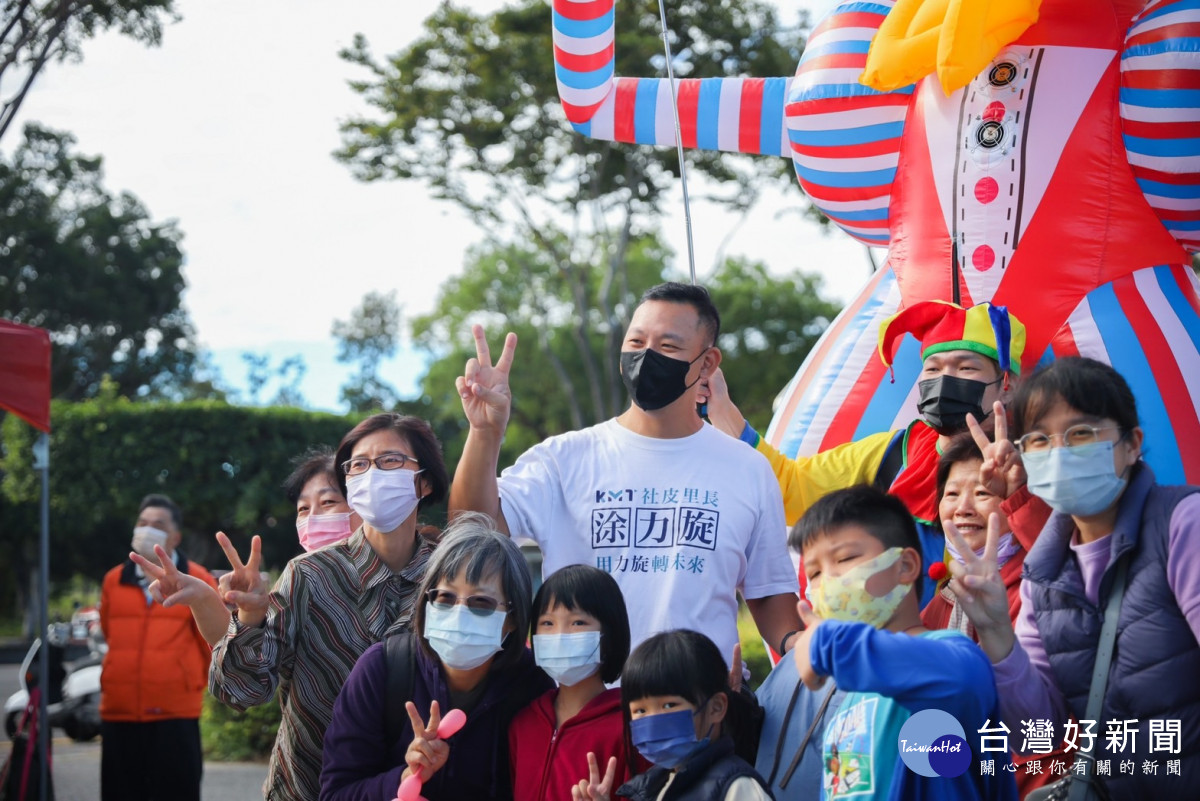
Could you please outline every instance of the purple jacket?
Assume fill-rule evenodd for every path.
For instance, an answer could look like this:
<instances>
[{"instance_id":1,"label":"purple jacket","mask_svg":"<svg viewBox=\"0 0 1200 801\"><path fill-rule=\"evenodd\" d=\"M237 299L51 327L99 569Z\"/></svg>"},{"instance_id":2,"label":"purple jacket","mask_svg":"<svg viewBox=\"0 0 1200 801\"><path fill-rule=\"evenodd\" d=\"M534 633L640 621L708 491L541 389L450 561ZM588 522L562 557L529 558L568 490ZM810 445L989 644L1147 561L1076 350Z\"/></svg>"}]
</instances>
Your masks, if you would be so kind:
<instances>
[{"instance_id":1,"label":"purple jacket","mask_svg":"<svg viewBox=\"0 0 1200 801\"><path fill-rule=\"evenodd\" d=\"M404 755L414 735L405 713L400 712L405 724L400 739L393 743L386 742L384 705L387 677L384 643L371 645L358 660L335 701L332 720L325 733L320 801L393 801L405 769ZM461 730L449 740L450 754L447 764L425 783L421 794L429 801L457 799L511 799L512 786L509 774L508 726L518 710L555 685L535 664L527 648L516 666L490 672L486 689ZM413 702L425 717L432 701L436 699L443 714L452 708L441 665L418 649L416 653L417 674L413 686Z\"/></svg>"}]
</instances>

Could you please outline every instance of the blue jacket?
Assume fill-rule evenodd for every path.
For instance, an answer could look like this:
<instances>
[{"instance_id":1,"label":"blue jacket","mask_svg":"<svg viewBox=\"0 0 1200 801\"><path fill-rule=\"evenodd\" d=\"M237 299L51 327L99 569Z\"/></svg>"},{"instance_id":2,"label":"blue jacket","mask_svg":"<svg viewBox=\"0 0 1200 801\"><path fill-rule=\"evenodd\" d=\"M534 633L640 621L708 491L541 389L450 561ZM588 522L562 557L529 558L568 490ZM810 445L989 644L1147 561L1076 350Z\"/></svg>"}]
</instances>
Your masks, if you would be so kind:
<instances>
[{"instance_id":1,"label":"blue jacket","mask_svg":"<svg viewBox=\"0 0 1200 801\"><path fill-rule=\"evenodd\" d=\"M616 796L638 801L652 801L658 799L663 787L674 771L675 776L662 801L723 801L732 782L741 777L753 777L765 788L765 783L750 765L735 754L733 741L724 735L689 758L675 770L655 766L645 773L638 775L618 788Z\"/></svg>"},{"instance_id":2,"label":"blue jacket","mask_svg":"<svg viewBox=\"0 0 1200 801\"><path fill-rule=\"evenodd\" d=\"M411 723L406 722L399 740L389 744L385 735L385 705L387 670L384 642L370 646L358 660L335 702L332 720L325 734L320 799L324 801L388 801L394 799L406 766L404 755L413 738ZM450 755L447 763L424 784L421 794L429 801L453 801L459 799L510 799L512 795L508 750L508 727L516 712L554 685L536 664L527 648L517 665L501 670L493 668L484 691L461 730L449 740ZM413 684L413 702L426 719L432 701L436 699L443 714L453 708L440 664L418 648L416 655L417 676Z\"/></svg>"},{"instance_id":3,"label":"blue jacket","mask_svg":"<svg viewBox=\"0 0 1200 801\"><path fill-rule=\"evenodd\" d=\"M1001 769L1009 762L1007 755L995 760L996 776L980 775L979 731L990 720L1000 720L991 663L975 643L964 636L918 637L876 629L863 623L824 620L813 634L809 654L816 672L832 677L842 691L872 693L891 699L912 714L927 709L940 709L957 719L973 752L970 770L956 778L924 777L908 769L900 758L896 760L887 798L897 801L969 801L982 798L991 801L1014 801L1017 797L1014 775Z\"/></svg>"},{"instance_id":4,"label":"blue jacket","mask_svg":"<svg viewBox=\"0 0 1200 801\"><path fill-rule=\"evenodd\" d=\"M1025 561L1023 580L1029 582L1036 624L1057 686L1076 719L1084 719L1101 626L1119 556L1130 554L1127 583L1117 626L1117 638L1100 720L1096 724L1095 757L1112 760L1112 776L1106 781L1114 797L1159 797L1200 798L1200 648L1167 582L1167 553L1172 513L1179 501L1200 487L1158 487L1149 466L1138 467L1119 503L1117 520L1111 539L1111 557L1100 584L1099 607L1088 602L1078 564L1068 547L1075 528L1070 516L1059 514L1052 516ZM1180 720L1180 754L1151 753L1150 723L1152 719ZM1133 751L1107 752L1106 721L1137 720L1137 733ZM1143 760L1182 760L1181 776L1167 776L1164 766L1149 776L1142 769ZM1134 775L1121 774L1115 765L1123 759L1135 759Z\"/></svg>"}]
</instances>

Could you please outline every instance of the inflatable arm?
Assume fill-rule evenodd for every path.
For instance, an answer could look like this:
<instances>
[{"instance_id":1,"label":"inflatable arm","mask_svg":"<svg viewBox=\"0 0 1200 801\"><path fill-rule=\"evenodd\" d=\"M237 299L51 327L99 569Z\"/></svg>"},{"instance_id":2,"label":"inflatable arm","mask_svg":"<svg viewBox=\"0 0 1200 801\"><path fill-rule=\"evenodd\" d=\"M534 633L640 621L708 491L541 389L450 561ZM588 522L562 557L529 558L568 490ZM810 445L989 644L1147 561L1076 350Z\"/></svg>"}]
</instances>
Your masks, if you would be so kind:
<instances>
[{"instance_id":1,"label":"inflatable arm","mask_svg":"<svg viewBox=\"0 0 1200 801\"><path fill-rule=\"evenodd\" d=\"M1175 239L1190 252L1200 251L1200 0L1157 0L1148 4L1129 29L1121 56L1120 111L1123 137L1129 162L1139 187L1153 210Z\"/></svg>"},{"instance_id":2,"label":"inflatable arm","mask_svg":"<svg viewBox=\"0 0 1200 801\"><path fill-rule=\"evenodd\" d=\"M813 31L795 78L725 78L676 80L682 144L689 148L792 157L802 187L822 211L851 235L868 245L885 246L888 241L888 204L912 87L881 93L858 84L871 40L893 3L885 2L841 2ZM622 78L614 75L615 19L614 0L554 0L553 33L557 85L566 116L576 131L596 139L638 144L675 146L676 142L671 84L667 79Z\"/></svg>"},{"instance_id":3,"label":"inflatable arm","mask_svg":"<svg viewBox=\"0 0 1200 801\"><path fill-rule=\"evenodd\" d=\"M670 80L662 79L622 78L614 75L615 47L614 0L555 0L553 19L554 52L558 90L567 118L577 131L594 139L627 143L674 146L676 142ZM791 155L782 114L790 78L753 78L676 79L682 143L689 148L753 154Z\"/></svg>"}]
</instances>

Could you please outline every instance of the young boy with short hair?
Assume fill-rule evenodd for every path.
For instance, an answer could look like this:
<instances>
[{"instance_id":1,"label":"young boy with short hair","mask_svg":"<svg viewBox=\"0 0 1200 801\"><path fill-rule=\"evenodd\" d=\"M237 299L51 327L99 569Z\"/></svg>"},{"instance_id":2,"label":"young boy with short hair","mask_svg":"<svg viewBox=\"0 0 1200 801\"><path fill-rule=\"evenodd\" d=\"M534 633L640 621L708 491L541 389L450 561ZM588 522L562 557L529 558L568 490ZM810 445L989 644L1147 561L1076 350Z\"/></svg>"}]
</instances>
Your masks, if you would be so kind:
<instances>
[{"instance_id":1,"label":"young boy with short hair","mask_svg":"<svg viewBox=\"0 0 1200 801\"><path fill-rule=\"evenodd\" d=\"M922 576L921 546L910 514L900 501L869 486L858 486L828 494L812 506L791 531L788 544L800 552L808 580L807 601L798 604L805 626L792 652L801 679L810 691L819 690L829 676L847 696L828 714L822 736L822 798L996 800L1017 798L1007 752L980 754L974 746L987 722L999 719L995 684L989 661L975 643L957 631L928 631L921 624L919 604ZM901 732L910 717L926 710L940 710L944 715L925 715ZM993 759L994 771L982 776L984 758ZM949 717L962 727L956 732Z\"/></svg>"}]
</instances>

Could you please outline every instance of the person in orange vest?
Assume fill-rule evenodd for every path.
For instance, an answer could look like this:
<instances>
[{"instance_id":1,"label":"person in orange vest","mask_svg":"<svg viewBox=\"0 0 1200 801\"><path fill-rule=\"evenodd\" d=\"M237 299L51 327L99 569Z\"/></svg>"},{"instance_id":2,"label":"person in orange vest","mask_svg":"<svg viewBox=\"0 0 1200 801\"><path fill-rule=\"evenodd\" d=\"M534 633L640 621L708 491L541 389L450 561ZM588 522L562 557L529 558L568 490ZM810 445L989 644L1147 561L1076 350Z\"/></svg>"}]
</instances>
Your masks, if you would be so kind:
<instances>
[{"instance_id":1,"label":"person in orange vest","mask_svg":"<svg viewBox=\"0 0 1200 801\"><path fill-rule=\"evenodd\" d=\"M101 801L199 801L202 769L199 717L207 683L211 649L199 631L187 606L166 607L154 602L147 587L152 580L130 557L106 573L101 590L100 619L109 648L103 663L101 683ZM180 508L166 495L152 494L142 499L132 540L132 551L159 564L161 555L173 561L178 570L200 578L216 589L216 582L205 568L189 560L179 549L182 518Z\"/></svg>"}]
</instances>

